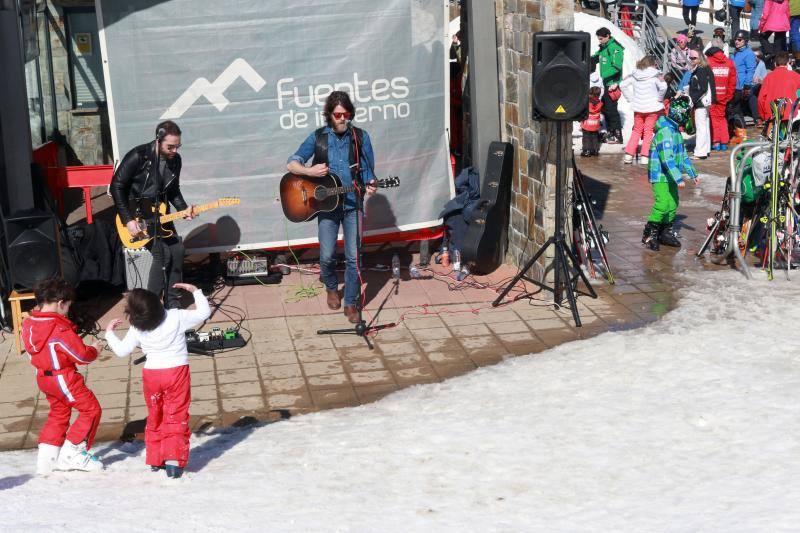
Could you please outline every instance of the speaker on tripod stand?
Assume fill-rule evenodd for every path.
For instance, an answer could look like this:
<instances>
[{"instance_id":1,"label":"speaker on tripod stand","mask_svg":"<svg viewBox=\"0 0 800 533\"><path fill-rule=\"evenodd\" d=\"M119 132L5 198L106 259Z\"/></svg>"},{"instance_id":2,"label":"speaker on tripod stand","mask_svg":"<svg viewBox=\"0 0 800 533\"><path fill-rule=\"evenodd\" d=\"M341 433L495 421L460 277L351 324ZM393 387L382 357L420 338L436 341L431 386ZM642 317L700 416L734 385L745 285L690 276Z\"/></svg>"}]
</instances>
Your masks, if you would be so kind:
<instances>
[{"instance_id":1,"label":"speaker on tripod stand","mask_svg":"<svg viewBox=\"0 0 800 533\"><path fill-rule=\"evenodd\" d=\"M532 106L534 119L556 122L556 172L555 231L510 282L492 304L497 307L521 278L553 293L555 306L561 306L563 302L562 294L565 292L576 326L580 327L581 323L576 304L577 280L582 279L591 297L598 297L579 265L565 238L564 217L564 183L566 179L562 141L568 125L571 131L571 122L585 117L588 109L590 36L587 32L564 31L534 33L533 45ZM554 282L552 288L542 281L531 279L527 273L550 245L554 246L553 276ZM571 274L569 260L576 274Z\"/></svg>"}]
</instances>

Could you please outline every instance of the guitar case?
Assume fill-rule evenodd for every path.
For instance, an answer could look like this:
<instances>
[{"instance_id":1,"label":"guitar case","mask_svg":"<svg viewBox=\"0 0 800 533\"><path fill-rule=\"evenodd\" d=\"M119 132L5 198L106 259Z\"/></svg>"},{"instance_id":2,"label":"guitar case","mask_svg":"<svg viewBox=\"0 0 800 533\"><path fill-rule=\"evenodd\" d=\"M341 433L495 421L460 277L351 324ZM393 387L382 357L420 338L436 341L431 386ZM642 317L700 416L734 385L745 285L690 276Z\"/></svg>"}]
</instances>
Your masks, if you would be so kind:
<instances>
[{"instance_id":1,"label":"guitar case","mask_svg":"<svg viewBox=\"0 0 800 533\"><path fill-rule=\"evenodd\" d=\"M511 186L512 173L514 162L514 150L512 144L495 141L490 144L485 171L482 181L480 199L467 220L468 226L461 247L462 262L468 265L471 273L488 274L497 269L504 260L508 242L508 226L510 214Z\"/></svg>"}]
</instances>

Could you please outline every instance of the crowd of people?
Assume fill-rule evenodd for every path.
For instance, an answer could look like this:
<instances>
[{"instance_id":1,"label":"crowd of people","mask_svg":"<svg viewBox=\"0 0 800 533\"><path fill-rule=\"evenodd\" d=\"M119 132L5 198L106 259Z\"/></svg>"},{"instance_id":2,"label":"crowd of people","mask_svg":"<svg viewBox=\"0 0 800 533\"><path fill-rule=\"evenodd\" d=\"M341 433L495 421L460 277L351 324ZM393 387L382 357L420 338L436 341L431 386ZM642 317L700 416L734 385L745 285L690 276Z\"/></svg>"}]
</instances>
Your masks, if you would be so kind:
<instances>
[{"instance_id":1,"label":"crowd of people","mask_svg":"<svg viewBox=\"0 0 800 533\"><path fill-rule=\"evenodd\" d=\"M581 124L584 142L581 156L598 155L600 143L623 144L624 163L647 165L657 119L668 114L670 102L680 95L688 96L691 107L691 118L685 132L694 136L692 159L705 159L714 151L726 151L730 145L747 139L747 122L760 129L771 120L770 103L779 97L795 100L800 89L800 74L796 72L794 63L800 52L790 53L785 49L785 38L778 37L769 21L775 8L769 6L774 1L766 0L761 20L760 47L751 49L751 35L745 30L737 30L728 43L724 28L715 28L712 38L705 44L691 28L675 37L675 45L669 55L667 72L663 70L664 58L646 55L639 60L634 71L623 77L624 48L604 26L596 31L600 47L592 57L595 70L590 79L591 91L587 118ZM624 140L618 100L624 98L634 113L631 135ZM770 36L774 37L774 43L763 43ZM800 32L800 14L797 25Z\"/></svg>"},{"instance_id":2,"label":"crowd of people","mask_svg":"<svg viewBox=\"0 0 800 533\"><path fill-rule=\"evenodd\" d=\"M725 152L729 145L747 140L747 121L766 132L773 120L770 103L784 97L793 103L800 95L800 74L795 69L795 60L800 58L800 37L791 39L794 52L788 52L785 33L792 26L800 33L800 0L796 0L798 15L790 21L789 1L764 0L757 27L759 46L752 50L750 33L737 27L730 40L726 39L725 28L715 28L711 39L705 45L694 28L696 8L684 0L684 16L689 18L687 30L678 34L668 58L647 54L637 62L635 70L623 76L624 47L614 39L609 28L603 27L595 31L600 47L592 56L588 110L581 126L583 134L582 157L598 155L601 144L621 144L624 164L638 163L647 167L653 194L653 207L644 229L642 243L656 252L660 245L681 246L672 227L678 204L678 189L684 186L684 174L698 182L693 160L705 160L713 152ZM633 112L631 133L627 140L623 139L618 100L624 97ZM788 120L791 108L787 105L781 121ZM730 1L729 10L740 9Z\"/></svg>"}]
</instances>

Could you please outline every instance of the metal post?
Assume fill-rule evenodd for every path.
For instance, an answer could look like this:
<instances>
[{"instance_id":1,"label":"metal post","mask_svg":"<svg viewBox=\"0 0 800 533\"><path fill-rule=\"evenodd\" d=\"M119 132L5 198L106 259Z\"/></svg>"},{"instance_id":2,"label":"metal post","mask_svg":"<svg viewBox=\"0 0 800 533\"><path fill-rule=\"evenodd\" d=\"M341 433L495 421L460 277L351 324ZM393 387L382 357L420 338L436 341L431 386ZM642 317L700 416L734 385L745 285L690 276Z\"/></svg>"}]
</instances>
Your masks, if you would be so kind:
<instances>
[{"instance_id":1,"label":"metal post","mask_svg":"<svg viewBox=\"0 0 800 533\"><path fill-rule=\"evenodd\" d=\"M4 168L0 172L4 172L8 196L8 207L12 211L34 208L30 168L31 160L31 136L30 132L24 66L21 24L16 0L0 0L0 69L6 81L0 85L0 149L3 153Z\"/></svg>"},{"instance_id":2,"label":"metal post","mask_svg":"<svg viewBox=\"0 0 800 533\"><path fill-rule=\"evenodd\" d=\"M472 166L478 169L483 177L490 143L501 139L499 100L499 92L495 11L495 2L483 0L467 0L468 26L467 32L469 60L469 90L471 161Z\"/></svg>"}]
</instances>

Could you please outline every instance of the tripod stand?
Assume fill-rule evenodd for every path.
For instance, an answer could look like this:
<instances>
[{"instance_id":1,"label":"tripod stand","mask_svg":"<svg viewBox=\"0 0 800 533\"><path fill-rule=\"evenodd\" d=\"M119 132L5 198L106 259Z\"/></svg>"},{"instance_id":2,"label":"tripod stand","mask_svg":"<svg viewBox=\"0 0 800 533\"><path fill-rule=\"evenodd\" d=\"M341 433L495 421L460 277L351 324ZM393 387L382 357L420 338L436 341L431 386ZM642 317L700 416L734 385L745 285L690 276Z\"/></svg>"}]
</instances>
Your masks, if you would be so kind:
<instances>
[{"instance_id":1,"label":"tripod stand","mask_svg":"<svg viewBox=\"0 0 800 533\"><path fill-rule=\"evenodd\" d=\"M597 298L597 294L591 286L588 279L580 268L577 259L570 249L565 240L563 213L564 198L563 193L563 166L562 139L564 132L564 125L568 121L558 120L556 134L556 191L555 234L549 237L542 246L531 258L492 303L492 307L497 307L520 279L524 279L543 289L553 292L555 307L559 307L563 304L562 290L565 290L573 318L577 328L582 326L576 304L577 280L581 278L587 288L589 297ZM553 267L554 280L553 287L549 287L544 282L530 278L527 274L530 269L552 244L555 249ZM573 268L578 273L574 276L571 275L567 258L571 259Z\"/></svg>"},{"instance_id":2,"label":"tripod stand","mask_svg":"<svg viewBox=\"0 0 800 533\"><path fill-rule=\"evenodd\" d=\"M363 318L363 300L364 296L363 289L361 282L361 272L362 236L363 229L364 205L362 190L354 178L355 191L357 203L356 214L357 227L356 236L356 266L358 271L359 287L359 293L356 307L358 314L358 320L354 326L355 327L347 328L324 330L318 330L317 335L338 334L352 334L361 336L365 341L371 351L374 347L368 336L369 333L388 328L393 327L397 324L393 323L378 325L375 324L379 315L392 291L389 291L370 322L368 324ZM396 292L399 285L399 279L395 276L394 283L394 291Z\"/></svg>"}]
</instances>

